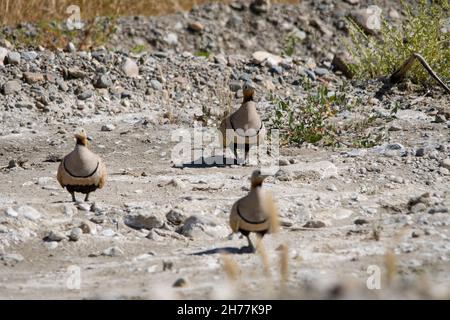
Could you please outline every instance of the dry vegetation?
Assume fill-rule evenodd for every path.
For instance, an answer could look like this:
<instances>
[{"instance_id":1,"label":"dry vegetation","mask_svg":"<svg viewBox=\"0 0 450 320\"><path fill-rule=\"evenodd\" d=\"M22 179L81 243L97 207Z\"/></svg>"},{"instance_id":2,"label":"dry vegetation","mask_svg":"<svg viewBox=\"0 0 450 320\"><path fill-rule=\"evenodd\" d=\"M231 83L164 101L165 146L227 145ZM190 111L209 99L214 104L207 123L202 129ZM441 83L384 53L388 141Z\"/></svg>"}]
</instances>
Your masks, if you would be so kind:
<instances>
[{"instance_id":1,"label":"dry vegetation","mask_svg":"<svg viewBox=\"0 0 450 320\"><path fill-rule=\"evenodd\" d=\"M0 0L0 23L4 25L12 25L24 22L35 22L45 20L60 20L69 17L65 10L71 5L76 5L80 7L81 14L83 19L89 20L99 16L156 15L161 15L179 11L188 10L194 6L209 2L213 2L215 0L167 0L163 1L153 0L85 0ZM299 1L291 0L279 0L272 2L285 3L293 3ZM221 2L231 2L228 0L221 0Z\"/></svg>"}]
</instances>

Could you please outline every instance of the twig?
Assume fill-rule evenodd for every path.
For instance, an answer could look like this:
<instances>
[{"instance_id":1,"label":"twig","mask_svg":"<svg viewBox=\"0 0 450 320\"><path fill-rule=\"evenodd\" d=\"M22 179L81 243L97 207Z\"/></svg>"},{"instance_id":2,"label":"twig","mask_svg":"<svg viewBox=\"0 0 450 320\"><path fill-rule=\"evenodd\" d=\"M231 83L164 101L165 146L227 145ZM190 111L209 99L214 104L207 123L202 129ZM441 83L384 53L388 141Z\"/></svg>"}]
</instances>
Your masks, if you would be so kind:
<instances>
[{"instance_id":1,"label":"twig","mask_svg":"<svg viewBox=\"0 0 450 320\"><path fill-rule=\"evenodd\" d=\"M389 81L393 84L400 82L405 76L408 71L412 66L416 58L422 65L430 75L432 77L437 81L446 92L450 94L450 89L439 77L432 69L426 61L421 55L417 53L413 53L404 63L403 65L390 76Z\"/></svg>"}]
</instances>

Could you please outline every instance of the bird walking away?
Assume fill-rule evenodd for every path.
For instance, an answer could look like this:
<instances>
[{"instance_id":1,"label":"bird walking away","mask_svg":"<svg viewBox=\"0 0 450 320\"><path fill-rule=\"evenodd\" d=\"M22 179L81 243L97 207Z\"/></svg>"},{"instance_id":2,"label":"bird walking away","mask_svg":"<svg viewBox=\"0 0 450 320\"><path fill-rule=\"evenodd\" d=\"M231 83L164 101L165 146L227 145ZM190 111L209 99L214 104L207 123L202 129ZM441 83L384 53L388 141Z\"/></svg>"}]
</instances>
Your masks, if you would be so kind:
<instances>
[{"instance_id":1,"label":"bird walking away","mask_svg":"<svg viewBox=\"0 0 450 320\"><path fill-rule=\"evenodd\" d=\"M246 82L243 87L243 102L240 108L223 120L220 126L219 130L221 134L223 150L223 155L225 160L226 148L230 146L233 148L234 156L234 164L238 164L238 157L237 152L238 148L245 148L245 160L244 164L248 164L249 158L249 153L251 146L257 145L258 146L263 144L266 131L264 124L257 111L257 104L254 100L255 96L255 86L250 82Z\"/></svg>"},{"instance_id":2,"label":"bird walking away","mask_svg":"<svg viewBox=\"0 0 450 320\"><path fill-rule=\"evenodd\" d=\"M278 212L271 194L265 191L262 187L263 181L272 174L264 174L258 169L253 172L251 176L251 188L248 194L234 203L231 210L229 222L233 233L239 232L247 238L248 242L248 247L253 253L255 249L250 238L250 233L256 233L261 240L266 233L274 233L278 231Z\"/></svg>"},{"instance_id":3,"label":"bird walking away","mask_svg":"<svg viewBox=\"0 0 450 320\"><path fill-rule=\"evenodd\" d=\"M88 149L88 140L92 140L86 133L84 129L82 129L75 134L76 144L74 150L64 157L58 168L57 179L61 186L66 189L71 194L73 202L76 202L75 192L86 194L84 202L89 200L89 194L99 188L101 189L105 184L107 176L107 172L106 167L100 157Z\"/></svg>"}]
</instances>

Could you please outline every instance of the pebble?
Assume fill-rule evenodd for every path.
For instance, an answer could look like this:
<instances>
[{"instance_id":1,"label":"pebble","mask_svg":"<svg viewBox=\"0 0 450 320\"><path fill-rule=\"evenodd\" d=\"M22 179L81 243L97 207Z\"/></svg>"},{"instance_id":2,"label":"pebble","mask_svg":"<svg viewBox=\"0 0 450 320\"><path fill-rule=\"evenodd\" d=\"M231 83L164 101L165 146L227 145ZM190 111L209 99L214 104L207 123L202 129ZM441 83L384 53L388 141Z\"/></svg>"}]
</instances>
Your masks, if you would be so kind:
<instances>
[{"instance_id":1,"label":"pebble","mask_svg":"<svg viewBox=\"0 0 450 320\"><path fill-rule=\"evenodd\" d=\"M164 41L168 44L174 46L178 44L178 37L176 33L169 33L164 37Z\"/></svg>"},{"instance_id":2,"label":"pebble","mask_svg":"<svg viewBox=\"0 0 450 320\"><path fill-rule=\"evenodd\" d=\"M26 51L21 53L21 58L27 61L32 61L38 58L39 54L34 51Z\"/></svg>"},{"instance_id":3,"label":"pebble","mask_svg":"<svg viewBox=\"0 0 450 320\"><path fill-rule=\"evenodd\" d=\"M58 242L63 240L67 238L66 237L62 232L56 231L50 231L47 236L46 236L44 240L47 241L54 241Z\"/></svg>"},{"instance_id":4,"label":"pebble","mask_svg":"<svg viewBox=\"0 0 450 320\"><path fill-rule=\"evenodd\" d=\"M102 253L103 256L114 257L122 256L125 253L119 247L113 246L115 247L112 247L105 249Z\"/></svg>"},{"instance_id":5,"label":"pebble","mask_svg":"<svg viewBox=\"0 0 450 320\"><path fill-rule=\"evenodd\" d=\"M373 34L381 30L381 17L382 9L375 5L370 5L369 7L355 10L351 11L351 15L354 19L356 23L368 33Z\"/></svg>"},{"instance_id":6,"label":"pebble","mask_svg":"<svg viewBox=\"0 0 450 320\"><path fill-rule=\"evenodd\" d=\"M90 211L92 206L91 205L91 204L83 202L79 202L81 203L77 203L77 208L80 210L89 212Z\"/></svg>"},{"instance_id":7,"label":"pebble","mask_svg":"<svg viewBox=\"0 0 450 320\"><path fill-rule=\"evenodd\" d=\"M92 97L94 94L92 90L87 90L83 91L80 95L79 94L77 98L80 100L86 100Z\"/></svg>"},{"instance_id":8,"label":"pebble","mask_svg":"<svg viewBox=\"0 0 450 320\"><path fill-rule=\"evenodd\" d=\"M22 206L18 208L17 211L19 214L20 215L32 221L36 221L40 219L42 215L41 213L32 207L28 206Z\"/></svg>"},{"instance_id":9,"label":"pebble","mask_svg":"<svg viewBox=\"0 0 450 320\"><path fill-rule=\"evenodd\" d=\"M325 75L328 74L328 70L324 68L319 68L321 67L317 68L314 71L315 74L320 77Z\"/></svg>"},{"instance_id":10,"label":"pebble","mask_svg":"<svg viewBox=\"0 0 450 320\"><path fill-rule=\"evenodd\" d=\"M111 85L112 87L112 81L109 75L105 74L101 74L97 76L94 82L94 86L97 88L109 88Z\"/></svg>"},{"instance_id":11,"label":"pebble","mask_svg":"<svg viewBox=\"0 0 450 320\"><path fill-rule=\"evenodd\" d=\"M188 29L191 31L200 33L201 32L205 29L204 25L201 23L197 21L192 22L188 23Z\"/></svg>"},{"instance_id":12,"label":"pebble","mask_svg":"<svg viewBox=\"0 0 450 320\"><path fill-rule=\"evenodd\" d=\"M82 229L83 233L86 234L96 235L97 233L97 227L93 222L86 220L81 222L79 228Z\"/></svg>"},{"instance_id":13,"label":"pebble","mask_svg":"<svg viewBox=\"0 0 450 320\"><path fill-rule=\"evenodd\" d=\"M326 226L326 224L324 222L316 220L311 220L307 222L302 226L305 228L322 228Z\"/></svg>"},{"instance_id":14,"label":"pebble","mask_svg":"<svg viewBox=\"0 0 450 320\"><path fill-rule=\"evenodd\" d=\"M145 213L140 213L136 214L130 214L124 217L124 221L125 225L135 229L146 229L150 230L154 228L161 228L164 224L164 218L161 214Z\"/></svg>"},{"instance_id":15,"label":"pebble","mask_svg":"<svg viewBox=\"0 0 450 320\"><path fill-rule=\"evenodd\" d=\"M176 280L172 286L175 287L186 287L188 284L187 280L183 278L180 278Z\"/></svg>"},{"instance_id":16,"label":"pebble","mask_svg":"<svg viewBox=\"0 0 450 320\"><path fill-rule=\"evenodd\" d=\"M361 218L357 219L354 222L354 224L359 225L368 224L369 222L368 220Z\"/></svg>"},{"instance_id":17,"label":"pebble","mask_svg":"<svg viewBox=\"0 0 450 320\"><path fill-rule=\"evenodd\" d=\"M9 64L14 65L19 65L21 61L21 57L20 53L16 52L10 51L7 56L6 59Z\"/></svg>"},{"instance_id":18,"label":"pebble","mask_svg":"<svg viewBox=\"0 0 450 320\"><path fill-rule=\"evenodd\" d=\"M20 82L15 80L10 80L12 81L7 81L3 86L3 92L5 95L9 95L14 94L22 90L22 86Z\"/></svg>"},{"instance_id":19,"label":"pebble","mask_svg":"<svg viewBox=\"0 0 450 320\"><path fill-rule=\"evenodd\" d=\"M0 254L0 261L2 261L5 265L10 266L14 266L24 260L24 258L22 255L15 253L11 253L9 254Z\"/></svg>"},{"instance_id":20,"label":"pebble","mask_svg":"<svg viewBox=\"0 0 450 320\"><path fill-rule=\"evenodd\" d=\"M102 125L101 130L101 131L105 132L109 132L115 130L116 127L112 124L104 124L106 125Z\"/></svg>"},{"instance_id":21,"label":"pebble","mask_svg":"<svg viewBox=\"0 0 450 320\"><path fill-rule=\"evenodd\" d=\"M59 245L58 242L54 241L47 241L43 243L45 244L44 245L47 249L52 250L56 249Z\"/></svg>"},{"instance_id":22,"label":"pebble","mask_svg":"<svg viewBox=\"0 0 450 320\"><path fill-rule=\"evenodd\" d=\"M81 228L77 227L75 228L73 228L70 233L69 238L72 241L78 241L80 238L83 232L83 230Z\"/></svg>"},{"instance_id":23,"label":"pebble","mask_svg":"<svg viewBox=\"0 0 450 320\"><path fill-rule=\"evenodd\" d=\"M135 61L127 57L123 65L122 66L122 70L126 76L131 77L138 77L139 75L139 69Z\"/></svg>"},{"instance_id":24,"label":"pebble","mask_svg":"<svg viewBox=\"0 0 450 320\"><path fill-rule=\"evenodd\" d=\"M414 205L410 208L411 213L418 213L426 211L427 207L425 204L420 202L421 203L418 203Z\"/></svg>"},{"instance_id":25,"label":"pebble","mask_svg":"<svg viewBox=\"0 0 450 320\"><path fill-rule=\"evenodd\" d=\"M158 90L156 91L162 90L162 85L158 80L154 79L153 78L150 82L151 86L154 90Z\"/></svg>"},{"instance_id":26,"label":"pebble","mask_svg":"<svg viewBox=\"0 0 450 320\"><path fill-rule=\"evenodd\" d=\"M8 54L8 50L6 48L0 47L0 66L3 66L4 65L4 61Z\"/></svg>"},{"instance_id":27,"label":"pebble","mask_svg":"<svg viewBox=\"0 0 450 320\"><path fill-rule=\"evenodd\" d=\"M449 170L450 170L450 158L445 158L447 159L442 160L440 164L440 166Z\"/></svg>"},{"instance_id":28,"label":"pebble","mask_svg":"<svg viewBox=\"0 0 450 320\"><path fill-rule=\"evenodd\" d=\"M44 80L44 76L42 73L26 72L22 74L25 80L28 84L32 84L45 81Z\"/></svg>"},{"instance_id":29,"label":"pebble","mask_svg":"<svg viewBox=\"0 0 450 320\"><path fill-rule=\"evenodd\" d=\"M171 223L174 225L179 225L183 223L185 221L186 217L180 210L176 209L171 209L166 215L166 219Z\"/></svg>"}]
</instances>

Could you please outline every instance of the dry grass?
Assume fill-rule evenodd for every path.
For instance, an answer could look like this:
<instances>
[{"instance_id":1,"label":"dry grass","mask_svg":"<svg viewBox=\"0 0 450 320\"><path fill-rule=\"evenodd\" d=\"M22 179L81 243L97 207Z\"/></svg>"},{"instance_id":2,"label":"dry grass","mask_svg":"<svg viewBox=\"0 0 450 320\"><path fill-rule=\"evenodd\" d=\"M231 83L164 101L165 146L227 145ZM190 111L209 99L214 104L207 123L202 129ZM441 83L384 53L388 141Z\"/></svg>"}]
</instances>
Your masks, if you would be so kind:
<instances>
[{"instance_id":1,"label":"dry grass","mask_svg":"<svg viewBox=\"0 0 450 320\"><path fill-rule=\"evenodd\" d=\"M155 0L59 0L0 0L0 23L4 25L13 25L25 22L35 22L42 21L63 20L67 19L66 9L71 5L75 5L79 6L82 20L90 20L99 16L119 16L126 15L130 16L137 15L162 15L175 12L189 10L192 6L215 1L211 0L167 0L163 1ZM291 3L299 2L294 0L280 0L272 2ZM222 0L219 2L229 3L231 0Z\"/></svg>"}]
</instances>

